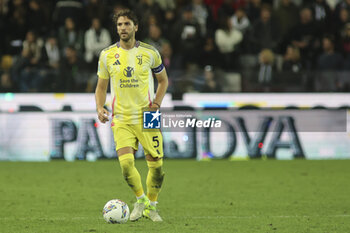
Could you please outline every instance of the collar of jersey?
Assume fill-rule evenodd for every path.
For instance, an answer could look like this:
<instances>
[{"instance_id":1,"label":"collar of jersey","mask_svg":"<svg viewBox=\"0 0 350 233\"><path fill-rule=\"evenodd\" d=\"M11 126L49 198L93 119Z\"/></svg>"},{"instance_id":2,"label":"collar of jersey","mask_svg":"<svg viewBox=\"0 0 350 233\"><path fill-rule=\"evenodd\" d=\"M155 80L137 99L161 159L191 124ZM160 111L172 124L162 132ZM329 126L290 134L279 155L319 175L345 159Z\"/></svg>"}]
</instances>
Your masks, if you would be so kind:
<instances>
[{"instance_id":1,"label":"collar of jersey","mask_svg":"<svg viewBox=\"0 0 350 233\"><path fill-rule=\"evenodd\" d=\"M137 40L134 47L138 48L140 44L140 41ZM118 48L122 48L120 44L120 42L119 40L116 44Z\"/></svg>"}]
</instances>

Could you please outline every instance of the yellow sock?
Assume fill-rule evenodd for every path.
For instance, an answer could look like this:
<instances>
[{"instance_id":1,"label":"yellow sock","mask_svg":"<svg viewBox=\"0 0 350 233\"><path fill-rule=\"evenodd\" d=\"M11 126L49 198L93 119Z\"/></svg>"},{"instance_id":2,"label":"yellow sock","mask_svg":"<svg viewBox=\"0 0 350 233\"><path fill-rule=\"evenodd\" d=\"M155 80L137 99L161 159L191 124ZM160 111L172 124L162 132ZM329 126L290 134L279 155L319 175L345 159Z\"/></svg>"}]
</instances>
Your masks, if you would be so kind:
<instances>
[{"instance_id":1,"label":"yellow sock","mask_svg":"<svg viewBox=\"0 0 350 233\"><path fill-rule=\"evenodd\" d=\"M164 177L164 173L162 167L163 162L162 159L161 160L155 161L147 161L147 164L149 169L146 182L147 186L147 196L151 202L153 202L157 201L158 196L159 192L160 192Z\"/></svg>"},{"instance_id":2,"label":"yellow sock","mask_svg":"<svg viewBox=\"0 0 350 233\"><path fill-rule=\"evenodd\" d=\"M131 188L137 197L141 196L144 193L141 181L141 178L139 173L134 164L134 155L130 153L129 154L125 154L119 157L119 160L123 176L127 183Z\"/></svg>"}]
</instances>

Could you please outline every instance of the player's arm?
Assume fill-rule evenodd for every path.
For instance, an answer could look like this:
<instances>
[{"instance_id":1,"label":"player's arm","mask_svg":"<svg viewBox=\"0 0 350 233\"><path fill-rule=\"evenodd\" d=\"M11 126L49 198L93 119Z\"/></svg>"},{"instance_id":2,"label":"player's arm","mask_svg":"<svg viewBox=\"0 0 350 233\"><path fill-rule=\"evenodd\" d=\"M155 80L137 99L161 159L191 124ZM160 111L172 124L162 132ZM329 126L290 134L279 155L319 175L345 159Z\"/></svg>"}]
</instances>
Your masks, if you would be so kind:
<instances>
[{"instance_id":1,"label":"player's arm","mask_svg":"<svg viewBox=\"0 0 350 233\"><path fill-rule=\"evenodd\" d=\"M156 93L156 96L152 104L151 108L159 108L166 93L168 86L168 77L165 68L162 68L164 69L160 72L159 73L155 73L155 77L156 77L158 81L158 85Z\"/></svg>"},{"instance_id":2,"label":"player's arm","mask_svg":"<svg viewBox=\"0 0 350 233\"><path fill-rule=\"evenodd\" d=\"M104 123L110 120L108 118L109 113L104 107L104 106L106 99L107 90L109 82L109 80L107 79L98 78L97 86L95 92L96 107L98 115L99 120L103 123Z\"/></svg>"}]
</instances>

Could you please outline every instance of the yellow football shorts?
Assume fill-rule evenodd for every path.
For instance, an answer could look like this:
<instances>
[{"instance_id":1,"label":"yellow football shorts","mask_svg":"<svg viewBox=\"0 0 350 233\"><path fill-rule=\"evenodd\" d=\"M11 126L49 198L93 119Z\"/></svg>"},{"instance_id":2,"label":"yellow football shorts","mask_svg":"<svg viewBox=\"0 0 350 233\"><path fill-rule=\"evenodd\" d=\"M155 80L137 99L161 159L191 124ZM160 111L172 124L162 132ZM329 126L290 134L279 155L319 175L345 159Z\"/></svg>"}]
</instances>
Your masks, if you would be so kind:
<instances>
[{"instance_id":1,"label":"yellow football shorts","mask_svg":"<svg viewBox=\"0 0 350 233\"><path fill-rule=\"evenodd\" d=\"M131 147L136 150L138 150L138 143L140 142L144 150L145 155L150 154L154 158L163 158L163 138L160 130L156 130L144 131L142 125L143 124L127 124L118 122L115 120L113 120L112 128L115 142L116 146L116 150L126 147Z\"/></svg>"}]
</instances>

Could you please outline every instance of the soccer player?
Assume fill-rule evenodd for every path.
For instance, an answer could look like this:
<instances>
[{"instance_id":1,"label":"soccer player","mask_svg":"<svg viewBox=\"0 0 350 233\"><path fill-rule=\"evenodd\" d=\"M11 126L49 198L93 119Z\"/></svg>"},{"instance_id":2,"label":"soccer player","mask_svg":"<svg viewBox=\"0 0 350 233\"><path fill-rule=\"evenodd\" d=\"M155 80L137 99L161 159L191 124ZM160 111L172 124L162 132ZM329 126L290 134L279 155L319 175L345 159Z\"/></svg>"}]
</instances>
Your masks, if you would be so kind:
<instances>
[{"instance_id":1,"label":"soccer player","mask_svg":"<svg viewBox=\"0 0 350 233\"><path fill-rule=\"evenodd\" d=\"M121 168L122 174L136 196L137 200L130 216L130 221L135 221L144 216L154 221L162 221L156 208L157 200L163 181L164 173L162 168L163 162L163 142L160 130L152 130L147 132L143 130L142 123L143 109L148 108L155 110L159 109L168 86L168 78L159 53L154 47L136 40L135 35L138 29L138 21L134 13L129 10L123 10L116 14L114 17L120 39L117 43L103 50L100 55L98 67L98 81L95 93L98 117L103 124L108 121L109 112L104 107L107 89L110 80L110 85L112 100L112 120L111 124L113 131L116 148ZM134 154L138 147L138 141L143 146L147 163L149 169L146 182L147 186L147 195L144 194L140 175L134 164ZM154 96L153 72L158 81L158 87Z\"/></svg>"}]
</instances>

